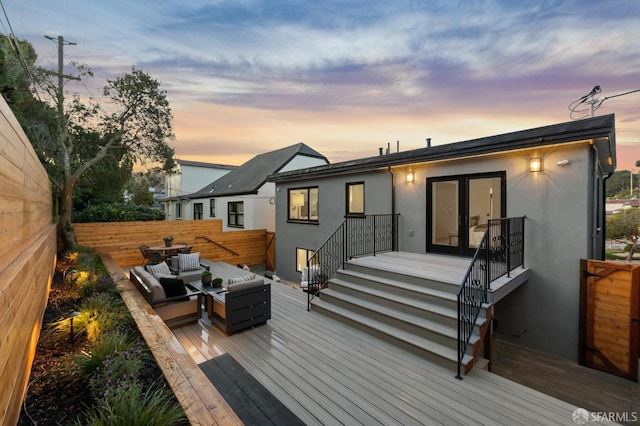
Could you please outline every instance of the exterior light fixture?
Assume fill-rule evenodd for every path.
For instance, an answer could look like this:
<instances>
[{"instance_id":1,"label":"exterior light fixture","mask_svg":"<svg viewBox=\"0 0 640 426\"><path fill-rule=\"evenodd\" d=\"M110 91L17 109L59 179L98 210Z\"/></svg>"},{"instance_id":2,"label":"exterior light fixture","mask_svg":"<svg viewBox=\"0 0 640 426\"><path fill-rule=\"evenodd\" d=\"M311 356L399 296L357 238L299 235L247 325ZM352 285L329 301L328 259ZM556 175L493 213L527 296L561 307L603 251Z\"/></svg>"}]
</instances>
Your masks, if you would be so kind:
<instances>
[{"instance_id":1,"label":"exterior light fixture","mask_svg":"<svg viewBox=\"0 0 640 426\"><path fill-rule=\"evenodd\" d=\"M70 342L73 343L74 339L74 335L73 322L74 318L78 317L80 314L80 313L76 311L72 311L69 316L70 326Z\"/></svg>"},{"instance_id":2,"label":"exterior light fixture","mask_svg":"<svg viewBox=\"0 0 640 426\"><path fill-rule=\"evenodd\" d=\"M532 172L538 172L542 171L543 168L542 163L542 159L539 157L534 157L536 158L531 158L529 161L529 171Z\"/></svg>"},{"instance_id":3,"label":"exterior light fixture","mask_svg":"<svg viewBox=\"0 0 640 426\"><path fill-rule=\"evenodd\" d=\"M407 183L413 183L414 181L414 171L413 173L412 169L409 169L408 173L407 171L406 179Z\"/></svg>"}]
</instances>

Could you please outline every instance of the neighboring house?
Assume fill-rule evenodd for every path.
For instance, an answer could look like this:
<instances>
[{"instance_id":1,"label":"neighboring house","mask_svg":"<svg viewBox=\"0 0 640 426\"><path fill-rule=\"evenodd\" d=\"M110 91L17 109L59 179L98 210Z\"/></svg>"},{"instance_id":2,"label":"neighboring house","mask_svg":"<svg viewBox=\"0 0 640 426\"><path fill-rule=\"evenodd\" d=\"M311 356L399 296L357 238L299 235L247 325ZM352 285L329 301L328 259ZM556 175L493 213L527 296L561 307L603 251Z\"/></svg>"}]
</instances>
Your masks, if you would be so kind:
<instances>
[{"instance_id":1,"label":"neighboring house","mask_svg":"<svg viewBox=\"0 0 640 426\"><path fill-rule=\"evenodd\" d=\"M345 218L397 214L397 250L403 252L471 259L483 231L477 232L490 219L525 216L524 259L529 279L495 304L495 325L497 333L511 341L574 360L578 358L580 259L604 259L605 202L604 181L614 172L616 163L614 116L608 115L495 136L395 153L272 175L268 179L276 184L277 273L281 278L298 281L308 258L345 222ZM322 296L316 303L327 302Z\"/></svg>"},{"instance_id":2,"label":"neighboring house","mask_svg":"<svg viewBox=\"0 0 640 426\"><path fill-rule=\"evenodd\" d=\"M266 229L271 232L275 231L275 184L267 181L267 176L274 173L325 165L329 163L326 157L303 143L299 143L288 147L258 155L237 168L189 196L190 203L206 213L198 219L222 219L224 231L242 229Z\"/></svg>"},{"instance_id":3,"label":"neighboring house","mask_svg":"<svg viewBox=\"0 0 640 426\"><path fill-rule=\"evenodd\" d=\"M217 179L233 170L236 166L192 161L176 160L177 166L177 172L166 176L165 181L165 197L159 201L160 207L165 213L165 220L200 219L205 215L203 211L194 210L189 202L188 196L201 188L204 182L210 182Z\"/></svg>"},{"instance_id":4,"label":"neighboring house","mask_svg":"<svg viewBox=\"0 0 640 426\"><path fill-rule=\"evenodd\" d=\"M606 199L606 214L609 215L627 210L627 209L640 207L640 200L634 198L630 199Z\"/></svg>"}]
</instances>

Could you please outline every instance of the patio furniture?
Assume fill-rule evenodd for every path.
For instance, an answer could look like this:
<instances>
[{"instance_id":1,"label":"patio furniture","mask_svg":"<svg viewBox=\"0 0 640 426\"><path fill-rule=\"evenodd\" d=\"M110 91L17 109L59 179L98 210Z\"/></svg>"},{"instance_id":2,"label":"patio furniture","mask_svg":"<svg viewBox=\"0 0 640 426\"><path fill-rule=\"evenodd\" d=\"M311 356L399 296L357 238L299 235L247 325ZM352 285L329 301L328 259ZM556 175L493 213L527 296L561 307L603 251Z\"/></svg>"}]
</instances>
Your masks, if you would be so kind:
<instances>
[{"instance_id":1,"label":"patio furniture","mask_svg":"<svg viewBox=\"0 0 640 426\"><path fill-rule=\"evenodd\" d=\"M160 318L170 327L175 327L191 323L196 322L201 318L201 302L202 292L185 284L179 277L171 278L156 278L142 266L136 266L130 272L129 276L131 281L138 289L155 311Z\"/></svg>"},{"instance_id":2,"label":"patio furniture","mask_svg":"<svg viewBox=\"0 0 640 426\"><path fill-rule=\"evenodd\" d=\"M266 323L271 317L271 286L259 277L251 280L228 285L226 289L219 287L203 287L201 282L191 282L193 286L204 293L208 316L211 321L228 335L253 326Z\"/></svg>"},{"instance_id":3,"label":"patio furniture","mask_svg":"<svg viewBox=\"0 0 640 426\"><path fill-rule=\"evenodd\" d=\"M164 261L164 255L156 250L153 250L146 245L139 245L139 249L144 258L142 265L151 264L157 264L160 262Z\"/></svg>"},{"instance_id":4,"label":"patio furniture","mask_svg":"<svg viewBox=\"0 0 640 426\"><path fill-rule=\"evenodd\" d=\"M190 246L185 242L181 242L179 243L175 243L175 246L179 246L183 245L186 246L182 249L180 249L176 252L178 253L189 254L193 248L193 246L194 245Z\"/></svg>"},{"instance_id":5,"label":"patio furniture","mask_svg":"<svg viewBox=\"0 0 640 426\"><path fill-rule=\"evenodd\" d=\"M166 260L177 254L183 250L187 248L186 243L175 243L170 246L152 246L147 249L161 253L162 257L162 260Z\"/></svg>"}]
</instances>

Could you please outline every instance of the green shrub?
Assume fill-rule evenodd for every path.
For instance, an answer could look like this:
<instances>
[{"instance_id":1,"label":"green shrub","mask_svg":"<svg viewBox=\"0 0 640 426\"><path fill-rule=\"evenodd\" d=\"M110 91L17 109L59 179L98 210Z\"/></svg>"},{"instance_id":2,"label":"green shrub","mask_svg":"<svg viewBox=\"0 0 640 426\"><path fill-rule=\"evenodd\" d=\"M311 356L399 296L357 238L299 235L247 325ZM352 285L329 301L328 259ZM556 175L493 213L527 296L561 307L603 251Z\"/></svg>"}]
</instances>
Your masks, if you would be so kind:
<instances>
[{"instance_id":1,"label":"green shrub","mask_svg":"<svg viewBox=\"0 0 640 426\"><path fill-rule=\"evenodd\" d=\"M127 335L117 331L103 333L101 336L88 350L78 354L76 358L76 364L79 373L83 375L91 375L104 365L106 359L110 359L114 354L128 352L134 347L134 343L130 341Z\"/></svg>"},{"instance_id":2,"label":"green shrub","mask_svg":"<svg viewBox=\"0 0 640 426\"><path fill-rule=\"evenodd\" d=\"M136 345L129 346L127 340L121 342L123 347L128 347L123 350L115 349L112 353L102 357L102 363L93 372L89 381L93 396L97 399L107 396L111 388L115 386L129 386L131 383L138 382L138 375L143 368L148 354L145 355L140 347ZM92 368L88 364L87 368ZM98 352L97 347L94 351ZM107 351L111 348L105 348Z\"/></svg>"},{"instance_id":3,"label":"green shrub","mask_svg":"<svg viewBox=\"0 0 640 426\"><path fill-rule=\"evenodd\" d=\"M609 250L605 250L605 259L610 260L620 260L620 257L615 254L620 253L617 251Z\"/></svg>"},{"instance_id":4,"label":"green shrub","mask_svg":"<svg viewBox=\"0 0 640 426\"><path fill-rule=\"evenodd\" d=\"M146 206L141 206L130 202L128 203L121 203L99 204L89 206L82 211L78 212L74 215L74 222L80 223L85 222L114 222L137 221L146 221L165 220L165 215L162 211Z\"/></svg>"},{"instance_id":5,"label":"green shrub","mask_svg":"<svg viewBox=\"0 0 640 426\"><path fill-rule=\"evenodd\" d=\"M90 342L95 342L104 333L122 328L130 323L126 319L129 317L125 306L121 299L115 299L111 294L105 293L98 293L84 299L73 320L73 333L75 337L85 333ZM70 336L72 323L68 316L51 323L51 328L53 332L63 337Z\"/></svg>"},{"instance_id":6,"label":"green shrub","mask_svg":"<svg viewBox=\"0 0 640 426\"><path fill-rule=\"evenodd\" d=\"M109 389L106 396L102 400L98 401L96 407L88 412L84 419L79 419L77 425L108 426L165 426L179 424L185 420L185 415L182 409L171 402L173 397L168 390L160 389L143 391L140 384L128 382L120 386L114 386Z\"/></svg>"}]
</instances>

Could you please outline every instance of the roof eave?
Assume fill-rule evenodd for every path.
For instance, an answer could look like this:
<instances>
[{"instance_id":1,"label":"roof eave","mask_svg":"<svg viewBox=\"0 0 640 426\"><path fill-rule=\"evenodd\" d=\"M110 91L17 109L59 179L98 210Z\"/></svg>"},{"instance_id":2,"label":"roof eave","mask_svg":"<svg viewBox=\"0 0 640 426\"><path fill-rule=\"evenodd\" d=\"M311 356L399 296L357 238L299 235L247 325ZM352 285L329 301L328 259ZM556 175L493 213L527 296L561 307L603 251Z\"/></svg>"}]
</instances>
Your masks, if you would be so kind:
<instances>
[{"instance_id":1,"label":"roof eave","mask_svg":"<svg viewBox=\"0 0 640 426\"><path fill-rule=\"evenodd\" d=\"M482 138L431 147L356 160L269 175L268 180L272 182L307 179L324 176L368 171L395 166L436 161L510 151L557 144L581 140L601 140L600 149L604 149L608 155L602 158L612 158L612 164L606 164L608 168L615 169L615 145L614 114L605 115L573 122L569 122Z\"/></svg>"}]
</instances>

